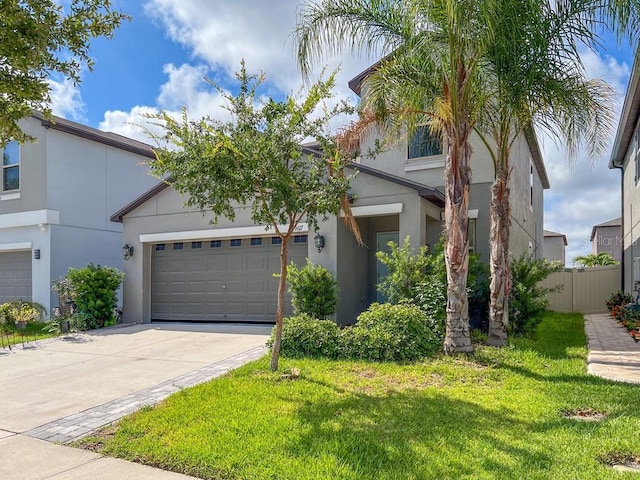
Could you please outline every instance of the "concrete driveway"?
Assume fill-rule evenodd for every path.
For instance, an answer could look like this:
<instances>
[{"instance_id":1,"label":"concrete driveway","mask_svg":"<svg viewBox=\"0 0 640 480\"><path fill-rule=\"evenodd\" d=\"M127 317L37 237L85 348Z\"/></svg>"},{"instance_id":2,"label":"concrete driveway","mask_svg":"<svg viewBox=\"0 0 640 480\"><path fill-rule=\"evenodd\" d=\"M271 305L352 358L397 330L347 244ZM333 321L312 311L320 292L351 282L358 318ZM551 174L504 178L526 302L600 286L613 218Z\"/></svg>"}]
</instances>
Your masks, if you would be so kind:
<instances>
[{"instance_id":1,"label":"concrete driveway","mask_svg":"<svg viewBox=\"0 0 640 480\"><path fill-rule=\"evenodd\" d=\"M152 404L180 389L212 378L262 355L272 327L248 325L152 324L113 328L37 342L34 348L15 347L11 353L0 350L0 478L77 478L69 472L81 467L76 473L81 478L89 464L93 464L98 456L89 452L83 452L50 443L69 441L105 424L112 422L146 404ZM135 478L185 478L151 470L135 473ZM58 458L55 449L70 450L60 465L47 459L52 448L51 456ZM134 478L109 475L120 470L114 466L91 478ZM29 459L28 452L39 452L45 457ZM142 467L125 462L119 467L137 469ZM61 472L68 472L66 476L56 477ZM115 462L112 458L100 462Z\"/></svg>"}]
</instances>

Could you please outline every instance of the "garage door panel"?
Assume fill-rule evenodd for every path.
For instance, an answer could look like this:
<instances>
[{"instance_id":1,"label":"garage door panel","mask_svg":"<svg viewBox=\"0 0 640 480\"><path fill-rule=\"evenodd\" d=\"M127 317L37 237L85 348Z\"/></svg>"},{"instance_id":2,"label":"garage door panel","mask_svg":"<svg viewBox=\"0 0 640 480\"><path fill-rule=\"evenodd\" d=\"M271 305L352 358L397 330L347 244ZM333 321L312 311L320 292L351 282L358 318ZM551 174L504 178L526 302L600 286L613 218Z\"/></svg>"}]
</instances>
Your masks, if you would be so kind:
<instances>
[{"instance_id":1,"label":"garage door panel","mask_svg":"<svg viewBox=\"0 0 640 480\"><path fill-rule=\"evenodd\" d=\"M257 293L263 295L268 292L268 287L267 282L259 280L247 280L247 290L249 294Z\"/></svg>"},{"instance_id":2,"label":"garage door panel","mask_svg":"<svg viewBox=\"0 0 640 480\"><path fill-rule=\"evenodd\" d=\"M272 276L280 270L279 245L271 245L270 237L264 237L262 246L250 246L248 240L243 240L241 247L229 247L229 241L222 241L222 248L210 248L210 242L203 242L204 247L199 249L186 248L174 251L169 244L164 251L152 251L152 319L164 320L213 321L274 321L277 305L278 278ZM289 260L303 266L307 253L307 244L292 244L289 248ZM286 313L290 314L291 310L288 305Z\"/></svg>"},{"instance_id":3,"label":"garage door panel","mask_svg":"<svg viewBox=\"0 0 640 480\"><path fill-rule=\"evenodd\" d=\"M17 299L32 300L32 264L30 251L23 252L8 252L0 253L0 303Z\"/></svg>"}]
</instances>

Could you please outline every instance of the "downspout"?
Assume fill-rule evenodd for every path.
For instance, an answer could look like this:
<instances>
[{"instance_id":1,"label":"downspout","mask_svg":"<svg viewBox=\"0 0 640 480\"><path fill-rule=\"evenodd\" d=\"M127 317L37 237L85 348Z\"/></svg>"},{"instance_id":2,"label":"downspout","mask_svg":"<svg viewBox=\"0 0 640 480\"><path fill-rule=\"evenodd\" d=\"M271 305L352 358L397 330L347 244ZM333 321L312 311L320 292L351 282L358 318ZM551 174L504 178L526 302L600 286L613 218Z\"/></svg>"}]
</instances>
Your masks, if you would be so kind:
<instances>
[{"instance_id":1,"label":"downspout","mask_svg":"<svg viewBox=\"0 0 640 480\"><path fill-rule=\"evenodd\" d=\"M625 243L624 220L625 216L624 214L625 210L624 201L624 166L612 163L612 167L620 170L621 174L621 214L622 218L621 225L622 223L621 242L621 250L622 254L621 263L621 288L624 292L625 288ZM634 226L631 224L631 228ZM633 256L632 261L633 263Z\"/></svg>"}]
</instances>

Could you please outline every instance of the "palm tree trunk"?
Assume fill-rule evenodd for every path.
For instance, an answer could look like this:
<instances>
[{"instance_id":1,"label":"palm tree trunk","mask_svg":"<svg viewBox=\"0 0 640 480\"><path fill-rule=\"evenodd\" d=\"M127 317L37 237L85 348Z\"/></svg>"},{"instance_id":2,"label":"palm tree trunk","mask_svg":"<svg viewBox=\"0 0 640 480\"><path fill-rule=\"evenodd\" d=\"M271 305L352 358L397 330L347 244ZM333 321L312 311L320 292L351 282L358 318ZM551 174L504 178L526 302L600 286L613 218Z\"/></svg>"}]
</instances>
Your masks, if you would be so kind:
<instances>
[{"instance_id":1,"label":"palm tree trunk","mask_svg":"<svg viewBox=\"0 0 640 480\"><path fill-rule=\"evenodd\" d=\"M276 316L276 329L274 341L272 349L272 354L270 367L272 372L278 371L279 358L281 342L284 311L285 291L287 276L287 270L288 254L287 250L289 237L282 239L280 257L281 263L278 290L278 296Z\"/></svg>"},{"instance_id":2,"label":"palm tree trunk","mask_svg":"<svg viewBox=\"0 0 640 480\"><path fill-rule=\"evenodd\" d=\"M510 198L508 162L502 157L496 164L496 177L491 189L490 216L490 266L491 272L490 295L489 327L487 343L494 346L503 346L507 344L508 340L507 328L508 324L508 302L510 286L509 257Z\"/></svg>"},{"instance_id":3,"label":"palm tree trunk","mask_svg":"<svg viewBox=\"0 0 640 480\"><path fill-rule=\"evenodd\" d=\"M470 338L468 305L467 280L469 257L468 218L468 208L471 173L469 166L471 151L468 141L469 134L464 135L464 130L457 130L458 136L453 131L448 135L449 143L449 157L445 165L444 177L445 183L445 216L446 234L445 259L447 274L447 312L444 348L445 353L472 352L473 348Z\"/></svg>"}]
</instances>

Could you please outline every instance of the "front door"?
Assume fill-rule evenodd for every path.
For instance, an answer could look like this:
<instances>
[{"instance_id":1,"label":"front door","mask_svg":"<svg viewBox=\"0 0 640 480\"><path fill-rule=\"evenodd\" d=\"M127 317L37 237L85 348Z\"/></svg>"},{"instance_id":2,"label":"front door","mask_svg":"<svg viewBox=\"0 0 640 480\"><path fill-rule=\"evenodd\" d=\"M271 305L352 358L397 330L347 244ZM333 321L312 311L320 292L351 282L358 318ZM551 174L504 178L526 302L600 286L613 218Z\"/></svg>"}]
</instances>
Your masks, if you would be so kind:
<instances>
[{"instance_id":1,"label":"front door","mask_svg":"<svg viewBox=\"0 0 640 480\"><path fill-rule=\"evenodd\" d=\"M376 237L376 251L382 251L388 253L391 251L388 244L393 241L397 246L399 243L399 231L393 231L391 232L377 232ZM376 301L379 303L385 303L387 300L384 294L377 290L377 285L389 274L387 266L378 260L376 262L377 267L376 270Z\"/></svg>"}]
</instances>

